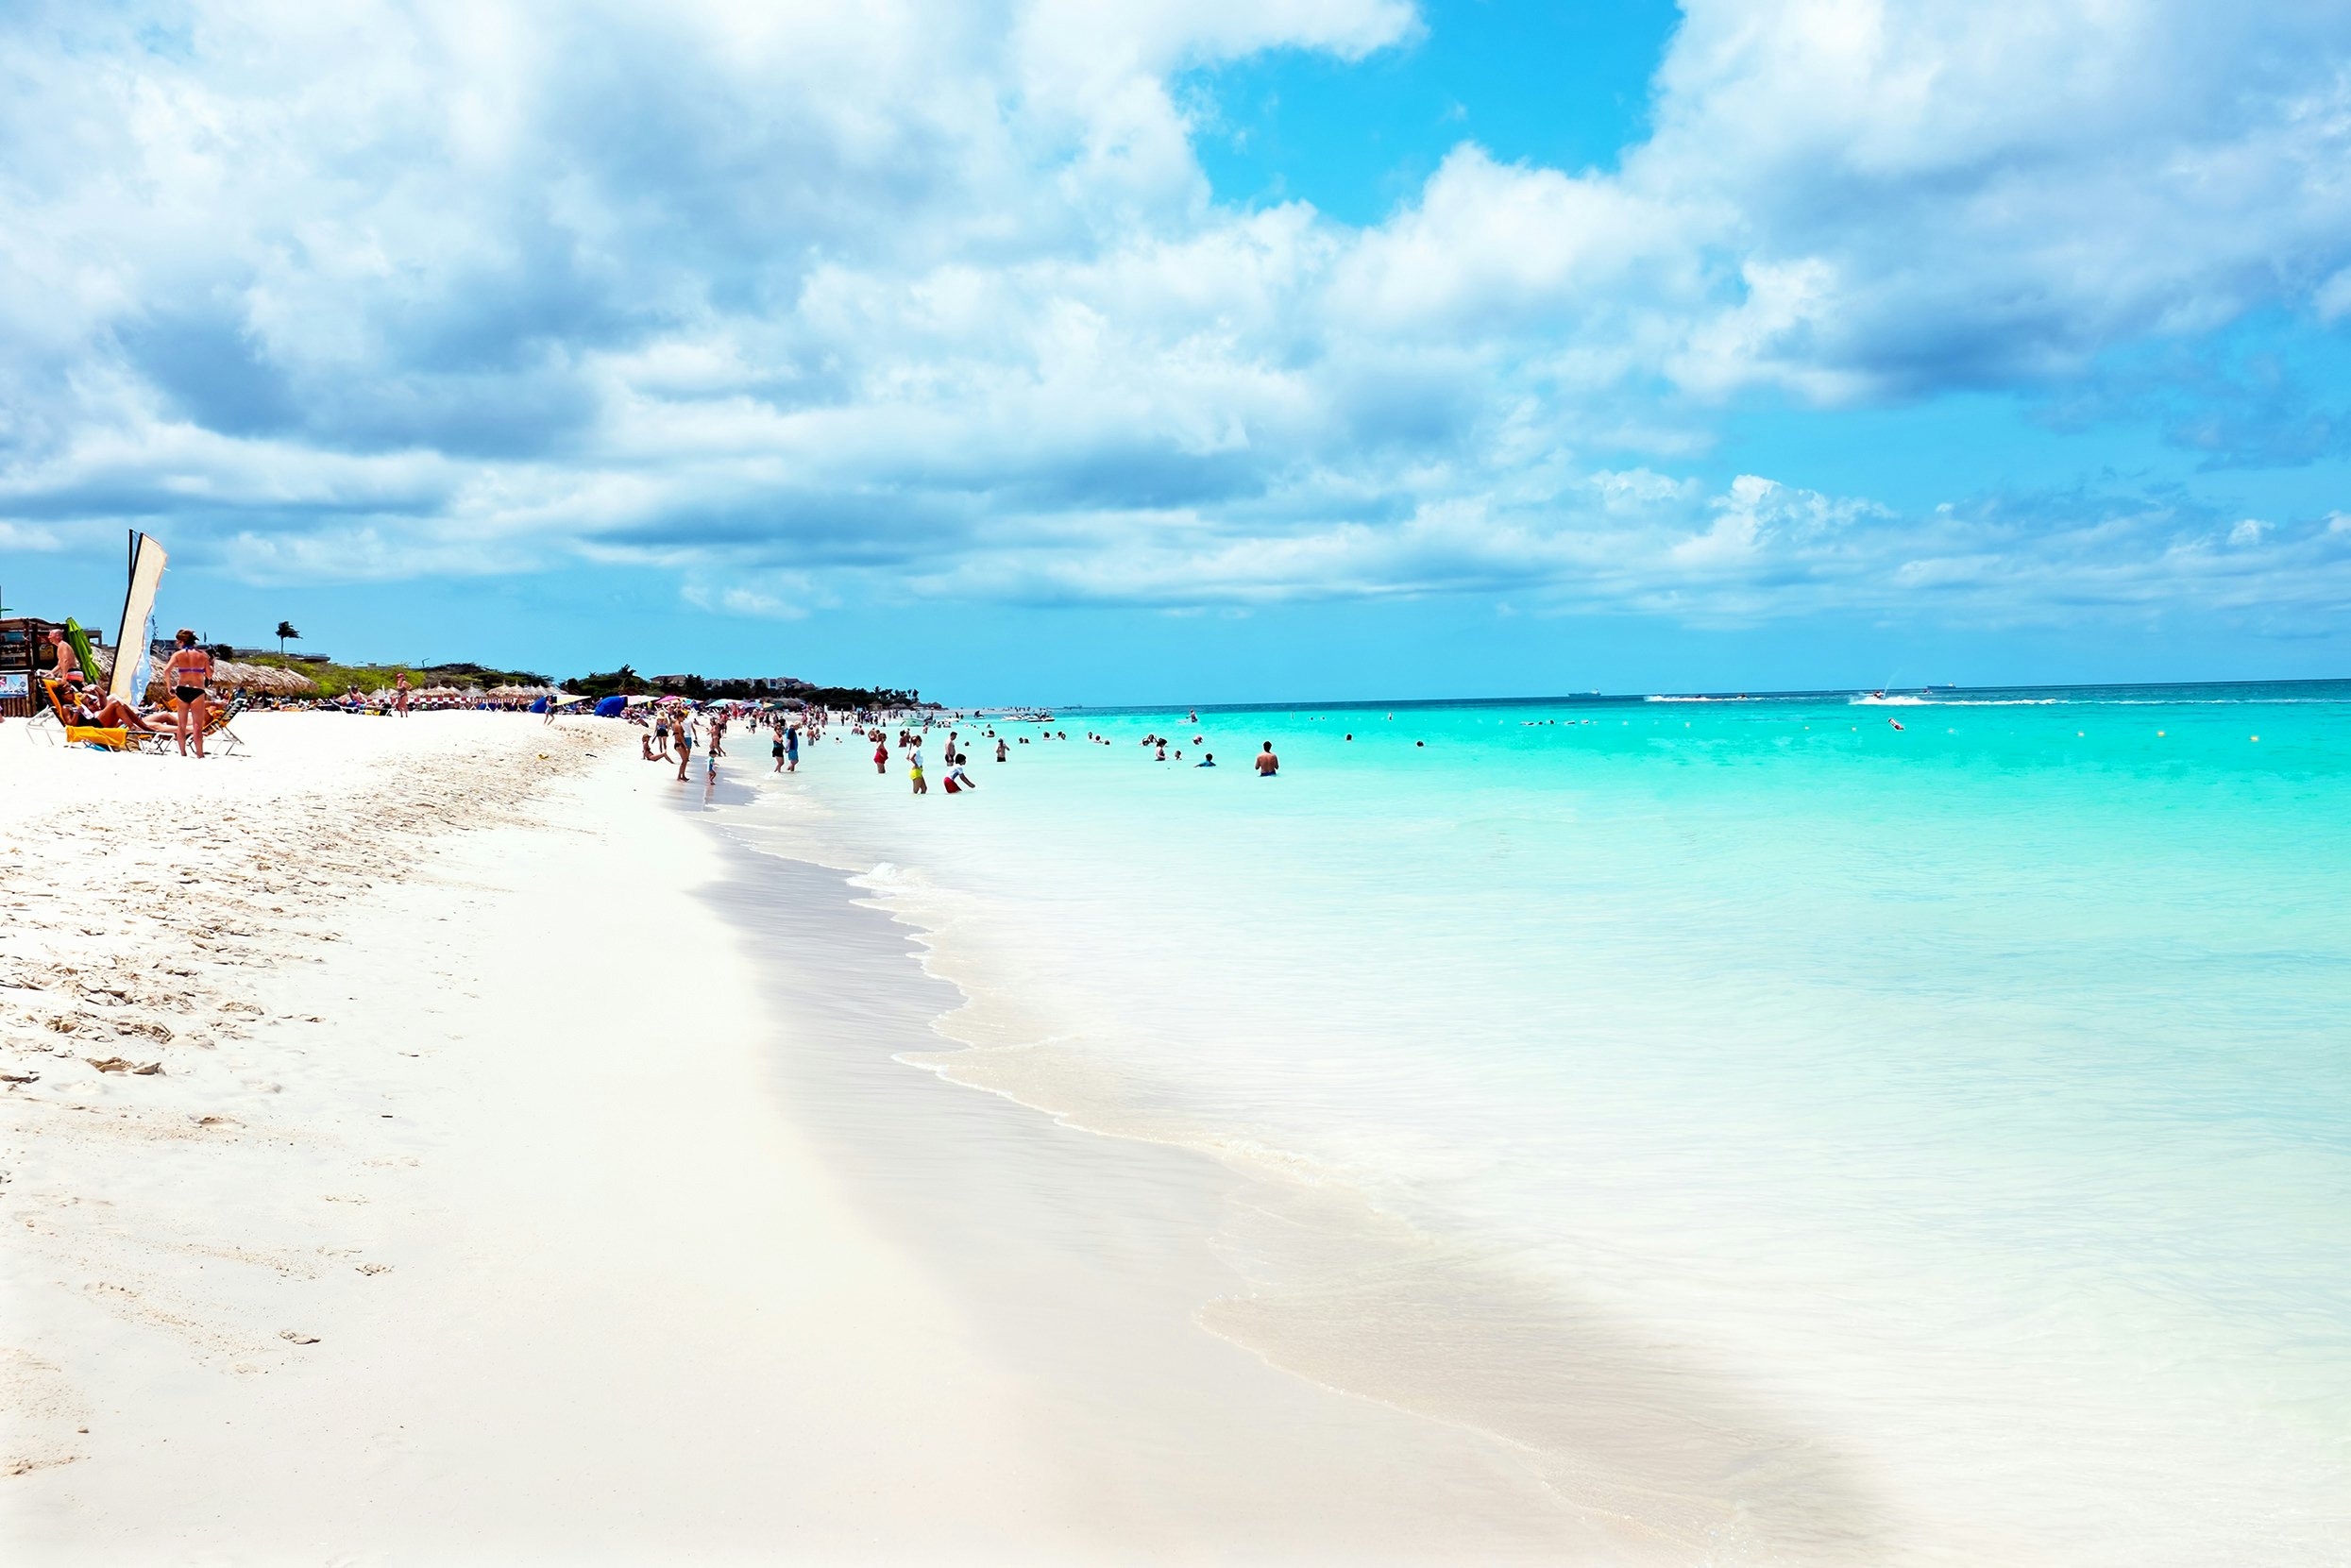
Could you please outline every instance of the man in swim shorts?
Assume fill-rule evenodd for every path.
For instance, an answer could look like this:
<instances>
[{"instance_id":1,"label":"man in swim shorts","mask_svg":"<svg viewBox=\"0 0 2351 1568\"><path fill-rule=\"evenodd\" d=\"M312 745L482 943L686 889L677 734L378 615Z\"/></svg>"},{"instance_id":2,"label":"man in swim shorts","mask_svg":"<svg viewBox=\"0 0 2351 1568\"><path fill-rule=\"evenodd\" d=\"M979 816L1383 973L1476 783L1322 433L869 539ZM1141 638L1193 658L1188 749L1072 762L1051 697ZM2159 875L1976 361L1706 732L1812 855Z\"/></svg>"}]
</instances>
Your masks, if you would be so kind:
<instances>
[{"instance_id":1,"label":"man in swim shorts","mask_svg":"<svg viewBox=\"0 0 2351 1568\"><path fill-rule=\"evenodd\" d=\"M1257 775L1263 778L1271 778L1277 775L1279 764L1271 741L1263 744L1262 752L1254 760Z\"/></svg>"},{"instance_id":2,"label":"man in swim shorts","mask_svg":"<svg viewBox=\"0 0 2351 1568\"><path fill-rule=\"evenodd\" d=\"M71 691L77 691L86 679L65 632L60 629L52 629L45 635L52 648L53 678Z\"/></svg>"}]
</instances>

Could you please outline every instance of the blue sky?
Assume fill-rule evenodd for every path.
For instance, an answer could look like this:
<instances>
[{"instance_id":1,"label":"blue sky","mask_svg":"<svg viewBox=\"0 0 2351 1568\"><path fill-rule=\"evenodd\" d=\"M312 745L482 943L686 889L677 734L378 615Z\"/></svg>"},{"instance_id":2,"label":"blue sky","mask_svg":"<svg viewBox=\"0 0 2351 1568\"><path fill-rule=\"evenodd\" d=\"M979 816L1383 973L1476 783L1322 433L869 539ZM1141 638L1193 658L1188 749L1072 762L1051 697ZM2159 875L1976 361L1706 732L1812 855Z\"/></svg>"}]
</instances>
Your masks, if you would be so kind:
<instances>
[{"instance_id":1,"label":"blue sky","mask_svg":"<svg viewBox=\"0 0 2351 1568\"><path fill-rule=\"evenodd\" d=\"M915 685L943 699L1097 702L2351 674L2351 14L2341 6L1763 0L1533 6L1500 0L1195 0L797 7L790 4L376 4L16 5L0 31L0 590L14 608L111 621L127 526L171 548L163 616L257 643L284 616L335 655L803 675Z\"/></svg>"}]
</instances>

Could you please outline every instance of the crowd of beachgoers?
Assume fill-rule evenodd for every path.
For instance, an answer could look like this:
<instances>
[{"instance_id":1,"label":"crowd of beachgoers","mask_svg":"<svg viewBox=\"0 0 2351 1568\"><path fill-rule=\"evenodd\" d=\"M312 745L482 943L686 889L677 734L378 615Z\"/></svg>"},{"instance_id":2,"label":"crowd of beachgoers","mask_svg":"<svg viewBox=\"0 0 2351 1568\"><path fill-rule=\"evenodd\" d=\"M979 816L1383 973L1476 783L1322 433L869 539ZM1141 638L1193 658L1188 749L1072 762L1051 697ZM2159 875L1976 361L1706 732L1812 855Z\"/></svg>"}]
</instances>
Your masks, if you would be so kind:
<instances>
[{"instance_id":1,"label":"crowd of beachgoers","mask_svg":"<svg viewBox=\"0 0 2351 1568\"><path fill-rule=\"evenodd\" d=\"M205 756L207 737L228 735L228 721L245 709L338 712L403 718L419 712L471 710L535 714L548 725L590 699L548 687L474 692L447 687L415 688L404 670L384 689L323 698L214 691L216 662L192 631L181 630L161 676L162 700L138 705L114 698L93 677L62 632L50 633L49 667L40 675L50 708L70 740L117 750L150 748L171 738L183 755ZM944 794L962 794L979 787L969 771L973 745L1000 764L1009 761L1012 745L1031 745L1031 735L999 735L992 720L976 712L835 710L666 695L607 699L591 711L640 726L640 759L676 766L675 780L688 782L696 750L703 753L705 784L714 787L731 726L767 733L774 773L797 772L802 750L839 728L871 743L876 775L888 777L893 751L904 760L912 795L929 795L934 763ZM1183 741L1151 732L1139 744L1158 762L1186 762ZM1270 740L1251 761L1259 777L1275 777L1280 764ZM1067 730L1040 728L1035 740L1067 743ZM1106 747L1115 744L1108 734L1088 731L1082 741ZM1190 767L1215 768L1213 752L1201 750ZM1205 737L1194 733L1190 743L1197 750ZM1024 719L1049 721L1050 715L1030 715Z\"/></svg>"},{"instance_id":2,"label":"crowd of beachgoers","mask_svg":"<svg viewBox=\"0 0 2351 1568\"><path fill-rule=\"evenodd\" d=\"M767 734L773 773L797 772L802 750L831 733L837 746L849 734L873 747L871 756L877 777L888 777L894 756L903 762L911 795L928 796L934 774L945 794L957 795L979 788L970 770L975 747L981 758L1008 763L1014 747L1070 741L1068 731L1044 727L1051 716L1021 715L1023 720L1040 724L1035 735L999 733L995 719L980 712L831 711L817 708L775 709L741 702L693 703L678 698L660 698L628 710L623 717L646 729L640 739L641 760L675 764L677 782L687 782L696 750L702 752L705 783L715 784L729 729L736 724ZM1186 764L1185 741L1153 732L1142 736L1138 744L1155 762ZM1280 761L1269 740L1250 761L1257 777L1276 777ZM1199 750L1206 736L1194 733L1192 767L1217 767L1214 752ZM1108 734L1088 731L1082 743L1108 747L1117 744Z\"/></svg>"},{"instance_id":3,"label":"crowd of beachgoers","mask_svg":"<svg viewBox=\"0 0 2351 1568\"><path fill-rule=\"evenodd\" d=\"M834 716L815 709L795 716L752 711L749 722L770 730L777 771L796 771L802 740L812 738L836 719L873 749L871 758L877 776L888 777L893 752L904 762L911 794L929 795L934 761L944 794L962 794L979 786L969 771L973 747L1000 765L1010 760L1013 747L1070 741L1068 731L1044 727L1051 716L1023 715L1023 720L1040 725L1035 735L999 733L994 719L976 712L873 715L867 712ZM708 729L712 769L731 717L725 713L697 715L684 709L668 719L654 718L655 733L646 740L646 760L667 759L671 744L691 750L700 725ZM1144 734L1138 744L1157 762L1185 763L1184 742L1154 732ZM1270 740L1251 761L1257 776L1270 778L1277 773L1280 762ZM1218 767L1213 752L1199 750L1206 737L1192 734L1195 758L1189 766L1205 769ZM1117 744L1108 734L1088 731L1082 742L1108 747ZM686 756L680 754L680 780L685 778ZM1198 723L1196 712L1188 716L1189 722Z\"/></svg>"}]
</instances>

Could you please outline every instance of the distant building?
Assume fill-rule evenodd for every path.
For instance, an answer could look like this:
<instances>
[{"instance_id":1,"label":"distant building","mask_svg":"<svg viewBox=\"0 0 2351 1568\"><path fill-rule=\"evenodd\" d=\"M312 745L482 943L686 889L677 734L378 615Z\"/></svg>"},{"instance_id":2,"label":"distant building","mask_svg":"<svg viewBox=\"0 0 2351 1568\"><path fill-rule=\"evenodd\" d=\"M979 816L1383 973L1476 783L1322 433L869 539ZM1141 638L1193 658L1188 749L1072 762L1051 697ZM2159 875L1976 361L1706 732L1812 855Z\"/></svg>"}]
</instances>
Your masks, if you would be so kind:
<instances>
[{"instance_id":1,"label":"distant building","mask_svg":"<svg viewBox=\"0 0 2351 1568\"><path fill-rule=\"evenodd\" d=\"M276 648L250 648L237 647L231 649L230 657L239 660L250 660L262 657L276 658L280 655ZM292 662L324 665L331 662L330 656L319 653L291 652L284 656Z\"/></svg>"},{"instance_id":2,"label":"distant building","mask_svg":"<svg viewBox=\"0 0 2351 1568\"><path fill-rule=\"evenodd\" d=\"M0 621L0 717L24 717L41 710L42 700L32 683L34 672L50 670L54 656L49 653L46 636L51 630L64 630L63 624L34 617L10 617ZM94 626L85 628L94 651L104 651L104 634ZM109 667L102 659L101 668Z\"/></svg>"}]
</instances>

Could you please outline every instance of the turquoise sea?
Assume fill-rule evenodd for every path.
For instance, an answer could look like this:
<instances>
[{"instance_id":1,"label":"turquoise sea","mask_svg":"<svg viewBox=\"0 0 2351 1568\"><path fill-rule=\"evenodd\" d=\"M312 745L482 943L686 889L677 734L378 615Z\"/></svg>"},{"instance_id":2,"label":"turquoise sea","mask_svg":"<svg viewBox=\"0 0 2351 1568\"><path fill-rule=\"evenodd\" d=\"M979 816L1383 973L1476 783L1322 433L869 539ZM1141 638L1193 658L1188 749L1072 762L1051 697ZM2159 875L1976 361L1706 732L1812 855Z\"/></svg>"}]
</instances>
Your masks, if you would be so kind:
<instances>
[{"instance_id":1,"label":"turquoise sea","mask_svg":"<svg viewBox=\"0 0 2351 1568\"><path fill-rule=\"evenodd\" d=\"M839 867L924 934L928 963L970 998L920 1065L1026 1102L1085 1129L1197 1147L1229 1163L1242 1185L1220 1247L1236 1284L1200 1321L1307 1376L1519 1442L1565 1494L1649 1525L1691 1560L2184 1564L2351 1560L2351 683L2005 690L1060 713L1049 723L960 722L978 791L912 799L899 760L877 778L866 745L823 743L739 813L764 848ZM1246 767L1266 739L1283 761L1271 782Z\"/></svg>"}]
</instances>

